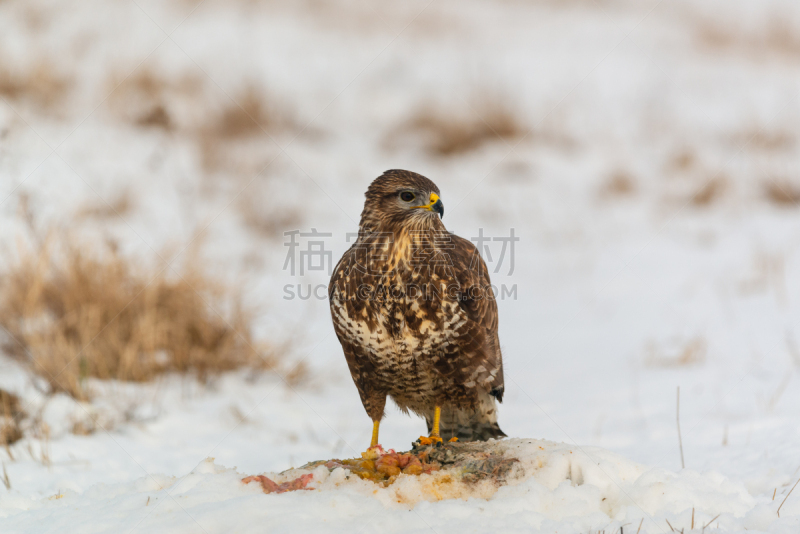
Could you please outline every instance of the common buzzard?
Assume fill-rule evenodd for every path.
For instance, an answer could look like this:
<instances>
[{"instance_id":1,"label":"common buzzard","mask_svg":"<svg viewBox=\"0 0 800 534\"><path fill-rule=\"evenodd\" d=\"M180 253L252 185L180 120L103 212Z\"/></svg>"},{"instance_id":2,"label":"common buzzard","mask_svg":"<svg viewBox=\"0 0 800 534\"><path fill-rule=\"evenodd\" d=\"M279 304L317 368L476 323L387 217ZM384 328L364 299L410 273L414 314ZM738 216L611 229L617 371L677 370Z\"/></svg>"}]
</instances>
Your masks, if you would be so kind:
<instances>
[{"instance_id":1,"label":"common buzzard","mask_svg":"<svg viewBox=\"0 0 800 534\"><path fill-rule=\"evenodd\" d=\"M389 170L372 182L367 191L356 242L343 256L335 268L329 288L330 308L334 327L365 410L373 422L372 446L377 445L379 425L388 395L405 414L410 410L426 419L430 439L486 440L506 436L498 426L495 400L502 401L504 386L502 359L498 336L498 314L487 268L472 242L447 232L441 220L443 208L438 187L426 177L406 170Z\"/></svg>"}]
</instances>

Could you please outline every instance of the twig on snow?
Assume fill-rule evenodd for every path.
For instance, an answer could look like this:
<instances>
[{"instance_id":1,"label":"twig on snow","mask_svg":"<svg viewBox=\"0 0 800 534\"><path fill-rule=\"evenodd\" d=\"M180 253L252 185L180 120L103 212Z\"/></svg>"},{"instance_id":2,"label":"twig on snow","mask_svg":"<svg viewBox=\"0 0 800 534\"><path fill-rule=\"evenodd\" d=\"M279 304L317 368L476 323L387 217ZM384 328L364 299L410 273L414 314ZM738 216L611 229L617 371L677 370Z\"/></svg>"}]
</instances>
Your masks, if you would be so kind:
<instances>
[{"instance_id":1,"label":"twig on snow","mask_svg":"<svg viewBox=\"0 0 800 534\"><path fill-rule=\"evenodd\" d=\"M682 442L680 426L680 388L678 385L677 390L677 398L676 417L678 436L679 440L679 444L681 459L682 469L685 469L684 455L682 446Z\"/></svg>"},{"instance_id":2,"label":"twig on snow","mask_svg":"<svg viewBox=\"0 0 800 534\"><path fill-rule=\"evenodd\" d=\"M800 481L800 477L798 480L788 493L782 502L777 511L778 518L779 516L780 518L780 510L786 501Z\"/></svg>"},{"instance_id":3,"label":"twig on snow","mask_svg":"<svg viewBox=\"0 0 800 534\"><path fill-rule=\"evenodd\" d=\"M3 470L3 483L7 490L11 490L11 485L9 477L7 472L5 463L2 464Z\"/></svg>"},{"instance_id":4,"label":"twig on snow","mask_svg":"<svg viewBox=\"0 0 800 534\"><path fill-rule=\"evenodd\" d=\"M705 528L706 528L717 519L720 517L721 513L720 513L712 519L706 524L702 527L702 532L704 532Z\"/></svg>"}]
</instances>

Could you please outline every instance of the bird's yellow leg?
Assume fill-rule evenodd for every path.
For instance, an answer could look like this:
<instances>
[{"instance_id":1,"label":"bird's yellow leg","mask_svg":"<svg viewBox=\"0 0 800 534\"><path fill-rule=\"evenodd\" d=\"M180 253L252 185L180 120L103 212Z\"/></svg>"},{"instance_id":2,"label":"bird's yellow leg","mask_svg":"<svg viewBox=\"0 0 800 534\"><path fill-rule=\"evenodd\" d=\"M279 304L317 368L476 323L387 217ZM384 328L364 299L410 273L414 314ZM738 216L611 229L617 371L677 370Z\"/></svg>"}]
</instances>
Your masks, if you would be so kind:
<instances>
[{"instance_id":1,"label":"bird's yellow leg","mask_svg":"<svg viewBox=\"0 0 800 534\"><path fill-rule=\"evenodd\" d=\"M366 451L361 453L362 459L367 460L374 460L380 457L383 452L382 448L378 443L380 420L373 421L373 428L371 442L370 446Z\"/></svg>"},{"instance_id":2,"label":"bird's yellow leg","mask_svg":"<svg viewBox=\"0 0 800 534\"><path fill-rule=\"evenodd\" d=\"M432 431L430 436L421 436L418 441L424 445L429 445L436 442L442 442L439 428L440 426L441 410L440 406L436 406L434 412L434 418L432 427Z\"/></svg>"},{"instance_id":3,"label":"bird's yellow leg","mask_svg":"<svg viewBox=\"0 0 800 534\"><path fill-rule=\"evenodd\" d=\"M380 420L376 420L373 424L373 428L371 442L370 448L375 446L378 445L379 433Z\"/></svg>"},{"instance_id":4,"label":"bird's yellow leg","mask_svg":"<svg viewBox=\"0 0 800 534\"><path fill-rule=\"evenodd\" d=\"M431 438L439 438L439 431L441 414L441 410L440 406L435 406L433 426Z\"/></svg>"}]
</instances>

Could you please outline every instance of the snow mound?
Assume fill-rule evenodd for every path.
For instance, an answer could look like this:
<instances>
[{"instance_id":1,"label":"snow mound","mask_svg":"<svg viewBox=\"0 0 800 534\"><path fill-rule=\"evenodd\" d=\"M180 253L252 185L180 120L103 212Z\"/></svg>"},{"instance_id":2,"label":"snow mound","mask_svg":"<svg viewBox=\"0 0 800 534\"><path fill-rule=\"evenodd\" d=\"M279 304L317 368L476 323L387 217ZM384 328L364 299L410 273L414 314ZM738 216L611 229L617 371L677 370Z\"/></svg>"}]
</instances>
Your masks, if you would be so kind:
<instances>
[{"instance_id":1,"label":"snow mound","mask_svg":"<svg viewBox=\"0 0 800 534\"><path fill-rule=\"evenodd\" d=\"M319 464L251 478L272 481L265 485L291 489L266 495L259 484L243 484L241 473L206 460L185 477L149 476L132 483L96 486L82 493L64 492L39 501L12 499L0 511L5 532L48 532L39 521L45 518L52 525L74 524L87 526L75 532L99 532L100 525L127 524L146 532L191 532L200 525L205 532L317 531L334 532L370 524L373 531L406 532L447 529L576 532L605 529L613 533L628 524L644 533L668 531L667 523L689 532L693 515L697 532L705 525L732 531L796 532L800 521L800 500L787 502L778 519L775 501L756 502L743 485L718 474L684 470L679 473L637 464L606 450L531 439L510 439L450 447L455 457L435 471L416 475L403 473L379 482L359 477L350 469ZM468 456L477 454L490 461L484 465L502 465L503 469L485 470L477 477Z\"/></svg>"},{"instance_id":2,"label":"snow mound","mask_svg":"<svg viewBox=\"0 0 800 534\"><path fill-rule=\"evenodd\" d=\"M517 501L530 501L525 505L553 519L599 513L610 519L624 519L628 513L673 516L694 507L697 517L706 516L710 519L720 513L741 517L754 507L755 501L742 483L735 483L716 473L701 474L690 470L676 473L635 463L606 450L592 447L577 447L543 440L521 439L508 439L477 444L454 444L444 444L456 449L456 460L431 474L400 475L389 483L380 484L354 476L346 469L333 469L317 466L312 470L301 468L270 475L278 482L288 482L298 477L311 473L316 481L309 486L322 491L331 491L346 487L377 499L387 507L409 508L423 501L483 499ZM513 461L508 472L502 471L496 476L474 477L464 465L473 461L476 452ZM459 455L466 458L457 462Z\"/></svg>"}]
</instances>

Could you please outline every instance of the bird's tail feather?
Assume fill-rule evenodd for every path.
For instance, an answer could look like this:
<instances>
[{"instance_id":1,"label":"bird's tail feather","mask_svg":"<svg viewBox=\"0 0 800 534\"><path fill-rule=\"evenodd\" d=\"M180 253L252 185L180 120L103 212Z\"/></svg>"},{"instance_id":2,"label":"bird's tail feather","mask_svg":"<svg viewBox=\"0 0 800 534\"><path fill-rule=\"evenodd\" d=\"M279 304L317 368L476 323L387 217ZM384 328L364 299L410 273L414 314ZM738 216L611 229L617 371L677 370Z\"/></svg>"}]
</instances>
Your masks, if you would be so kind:
<instances>
[{"instance_id":1,"label":"bird's tail feather","mask_svg":"<svg viewBox=\"0 0 800 534\"><path fill-rule=\"evenodd\" d=\"M496 399L487 392L481 393L477 407L469 409L461 409L444 405L441 410L440 427L440 435L445 442L455 436L461 441L485 441L491 438L501 438L506 436L497 423ZM432 430L433 416L433 409L425 414L429 435Z\"/></svg>"}]
</instances>

